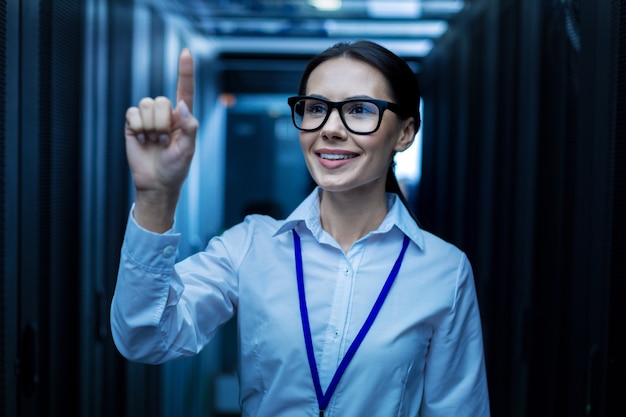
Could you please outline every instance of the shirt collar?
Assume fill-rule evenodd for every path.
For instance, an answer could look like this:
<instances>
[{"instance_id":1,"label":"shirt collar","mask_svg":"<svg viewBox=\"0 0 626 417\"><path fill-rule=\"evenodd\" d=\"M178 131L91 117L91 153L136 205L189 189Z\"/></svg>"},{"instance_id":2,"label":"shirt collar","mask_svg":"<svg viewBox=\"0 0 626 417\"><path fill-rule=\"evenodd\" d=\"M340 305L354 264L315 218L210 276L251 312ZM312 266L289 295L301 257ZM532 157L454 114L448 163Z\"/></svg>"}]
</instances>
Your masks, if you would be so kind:
<instances>
[{"instance_id":1,"label":"shirt collar","mask_svg":"<svg viewBox=\"0 0 626 417\"><path fill-rule=\"evenodd\" d=\"M381 234L389 232L394 226L398 228L414 242L419 248L423 249L424 245L424 238L423 233L405 206L401 202L396 194L392 193L387 193L387 202L388 212L385 218L379 227L369 234ZM322 241L324 233L320 222L319 199L319 194L320 190L317 186L301 203L280 225L274 234L274 236L281 234L294 229L301 223L315 236L318 241Z\"/></svg>"}]
</instances>

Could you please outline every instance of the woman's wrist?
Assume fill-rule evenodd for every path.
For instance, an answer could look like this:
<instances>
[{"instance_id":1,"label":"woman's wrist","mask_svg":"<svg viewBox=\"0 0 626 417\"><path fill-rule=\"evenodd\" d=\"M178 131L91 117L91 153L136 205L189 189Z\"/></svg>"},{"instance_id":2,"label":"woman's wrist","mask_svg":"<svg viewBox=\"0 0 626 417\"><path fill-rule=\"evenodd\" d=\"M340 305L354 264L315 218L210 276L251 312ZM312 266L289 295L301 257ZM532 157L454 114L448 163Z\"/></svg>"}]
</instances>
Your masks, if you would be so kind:
<instances>
[{"instance_id":1,"label":"woman's wrist","mask_svg":"<svg viewBox=\"0 0 626 417\"><path fill-rule=\"evenodd\" d=\"M156 233L163 233L170 229L174 222L175 213L179 195L178 191L172 193L159 191L141 191L137 190L135 197L135 207L133 213L135 221L142 227Z\"/></svg>"}]
</instances>

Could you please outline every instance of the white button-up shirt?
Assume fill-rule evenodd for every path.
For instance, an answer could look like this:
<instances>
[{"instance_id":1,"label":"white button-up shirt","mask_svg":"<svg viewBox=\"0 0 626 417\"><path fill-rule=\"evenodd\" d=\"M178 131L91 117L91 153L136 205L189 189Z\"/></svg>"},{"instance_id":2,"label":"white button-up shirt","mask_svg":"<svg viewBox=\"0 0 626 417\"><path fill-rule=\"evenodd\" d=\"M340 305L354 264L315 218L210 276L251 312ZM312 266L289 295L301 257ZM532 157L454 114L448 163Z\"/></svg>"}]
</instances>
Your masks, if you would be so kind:
<instances>
[{"instance_id":1,"label":"white button-up shirt","mask_svg":"<svg viewBox=\"0 0 626 417\"><path fill-rule=\"evenodd\" d=\"M122 251L118 280L111 311L112 334L119 351L130 360L156 364L200 352L225 322L236 316L239 336L238 354L241 404L243 417L286 417L319 416L318 404L307 356L299 307L292 229L301 237L305 289L313 344L322 390L327 388L339 364L366 319L401 249L404 234L411 240L398 275L378 315L336 388L324 415L330 417L431 417L489 417L489 408L480 318L470 262L458 248L419 228L396 196L388 194L388 213L380 227L355 242L346 254L321 225L317 189L285 221L255 214L210 241L206 249L176 264L174 255L180 237L177 233L155 234L140 228L130 215Z\"/></svg>"}]
</instances>

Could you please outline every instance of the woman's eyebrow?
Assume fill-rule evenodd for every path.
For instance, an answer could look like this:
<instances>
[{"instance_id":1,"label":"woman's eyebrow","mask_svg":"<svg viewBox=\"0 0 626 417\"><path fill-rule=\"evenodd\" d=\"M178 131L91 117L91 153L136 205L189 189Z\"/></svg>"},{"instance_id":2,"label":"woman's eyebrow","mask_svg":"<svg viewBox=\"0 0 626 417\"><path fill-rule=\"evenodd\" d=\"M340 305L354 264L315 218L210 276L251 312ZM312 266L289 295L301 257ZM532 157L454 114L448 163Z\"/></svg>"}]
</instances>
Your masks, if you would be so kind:
<instances>
[{"instance_id":1,"label":"woman's eyebrow","mask_svg":"<svg viewBox=\"0 0 626 417\"><path fill-rule=\"evenodd\" d=\"M316 94L308 94L305 96L309 97L322 99L327 100L328 100L328 98L322 95Z\"/></svg>"},{"instance_id":2,"label":"woman's eyebrow","mask_svg":"<svg viewBox=\"0 0 626 417\"><path fill-rule=\"evenodd\" d=\"M356 99L365 99L363 100L372 99L377 99L375 98L365 94L361 95L356 95L347 97L340 100L339 101L351 100ZM306 96L314 98L318 98L331 101L326 97L322 95L316 94L309 94Z\"/></svg>"}]
</instances>

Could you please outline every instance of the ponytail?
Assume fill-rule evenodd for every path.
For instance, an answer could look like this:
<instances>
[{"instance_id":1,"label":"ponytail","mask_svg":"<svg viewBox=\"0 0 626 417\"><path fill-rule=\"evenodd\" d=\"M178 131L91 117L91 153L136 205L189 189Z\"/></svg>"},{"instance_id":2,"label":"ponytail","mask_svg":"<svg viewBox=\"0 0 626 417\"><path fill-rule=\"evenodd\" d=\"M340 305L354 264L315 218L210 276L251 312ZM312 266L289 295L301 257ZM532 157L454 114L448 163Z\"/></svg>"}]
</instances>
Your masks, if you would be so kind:
<instances>
[{"instance_id":1,"label":"ponytail","mask_svg":"<svg viewBox=\"0 0 626 417\"><path fill-rule=\"evenodd\" d=\"M391 193L395 193L398 197L409 213L413 219L419 227L419 222L414 212L403 193L401 189L398 181L394 171L395 162L392 162L389 167L388 174L387 172L385 191Z\"/></svg>"}]
</instances>

